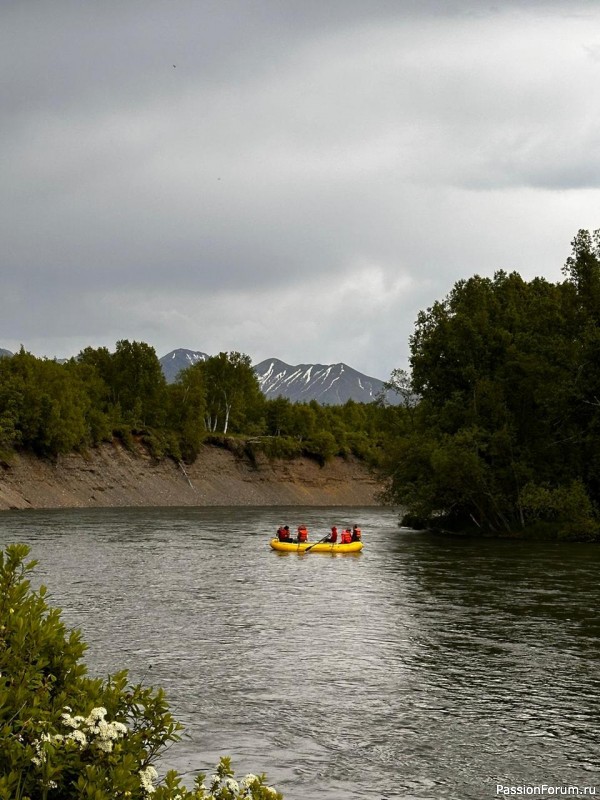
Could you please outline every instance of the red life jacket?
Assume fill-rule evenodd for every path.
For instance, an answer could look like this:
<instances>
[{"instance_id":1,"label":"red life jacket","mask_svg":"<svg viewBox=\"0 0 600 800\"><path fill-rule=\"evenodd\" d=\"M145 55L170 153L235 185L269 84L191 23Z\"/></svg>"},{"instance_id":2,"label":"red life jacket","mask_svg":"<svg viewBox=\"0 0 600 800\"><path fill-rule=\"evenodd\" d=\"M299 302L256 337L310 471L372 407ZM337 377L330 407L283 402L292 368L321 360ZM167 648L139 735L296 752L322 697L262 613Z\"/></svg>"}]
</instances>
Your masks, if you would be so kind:
<instances>
[{"instance_id":1,"label":"red life jacket","mask_svg":"<svg viewBox=\"0 0 600 800\"><path fill-rule=\"evenodd\" d=\"M341 535L341 543L343 544L347 544L352 542L352 535L351 531L348 529L344 531L343 531Z\"/></svg>"},{"instance_id":2,"label":"red life jacket","mask_svg":"<svg viewBox=\"0 0 600 800\"><path fill-rule=\"evenodd\" d=\"M308 531L306 527L302 526L301 525L298 529L298 542L304 542L308 541Z\"/></svg>"},{"instance_id":3,"label":"red life jacket","mask_svg":"<svg viewBox=\"0 0 600 800\"><path fill-rule=\"evenodd\" d=\"M360 529L356 527L353 530L352 537L354 541L360 541L362 533Z\"/></svg>"},{"instance_id":4,"label":"red life jacket","mask_svg":"<svg viewBox=\"0 0 600 800\"><path fill-rule=\"evenodd\" d=\"M338 538L338 534L337 527L333 526L331 530L331 533L329 541L332 543L336 543Z\"/></svg>"}]
</instances>

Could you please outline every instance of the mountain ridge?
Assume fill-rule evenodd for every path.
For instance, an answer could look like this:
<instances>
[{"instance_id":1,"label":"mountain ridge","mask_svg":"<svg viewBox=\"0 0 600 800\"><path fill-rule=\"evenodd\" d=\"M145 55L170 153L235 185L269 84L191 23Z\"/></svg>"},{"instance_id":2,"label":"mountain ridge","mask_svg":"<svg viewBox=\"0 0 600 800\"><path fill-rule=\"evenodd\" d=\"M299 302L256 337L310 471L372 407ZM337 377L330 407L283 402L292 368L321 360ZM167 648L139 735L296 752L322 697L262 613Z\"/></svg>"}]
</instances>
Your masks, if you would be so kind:
<instances>
[{"instance_id":1,"label":"mountain ridge","mask_svg":"<svg viewBox=\"0 0 600 800\"><path fill-rule=\"evenodd\" d=\"M290 365L277 358L265 359L254 367L262 392L267 398L284 397L294 402L315 400L322 404L341 405L350 400L357 402L373 402L385 393L384 381L368 376L341 362L333 364L306 364Z\"/></svg>"},{"instance_id":2,"label":"mountain ridge","mask_svg":"<svg viewBox=\"0 0 600 800\"><path fill-rule=\"evenodd\" d=\"M202 351L195 351L183 348L177 348L158 359L167 383L171 383L175 381L180 371L194 365L199 362L207 360L210 356Z\"/></svg>"},{"instance_id":3,"label":"mountain ridge","mask_svg":"<svg viewBox=\"0 0 600 800\"><path fill-rule=\"evenodd\" d=\"M294 402L309 402L314 400L323 405L340 405L350 400L363 403L372 402L382 397L390 404L396 404L398 400L394 393L386 391L384 381L364 374L342 362L334 364L313 364L307 363L291 365L277 358L268 358L253 366L262 392L269 399L282 397ZM179 371L208 358L207 353L177 348L159 359L165 378L170 382L175 380Z\"/></svg>"}]
</instances>

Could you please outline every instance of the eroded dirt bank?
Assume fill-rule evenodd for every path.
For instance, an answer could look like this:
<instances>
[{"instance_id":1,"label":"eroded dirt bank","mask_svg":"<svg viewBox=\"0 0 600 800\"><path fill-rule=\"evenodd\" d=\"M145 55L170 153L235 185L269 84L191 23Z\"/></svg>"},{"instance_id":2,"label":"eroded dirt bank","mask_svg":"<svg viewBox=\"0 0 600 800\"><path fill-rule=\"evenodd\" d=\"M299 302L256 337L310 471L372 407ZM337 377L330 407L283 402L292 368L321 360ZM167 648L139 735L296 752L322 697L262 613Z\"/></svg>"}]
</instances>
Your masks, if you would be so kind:
<instances>
[{"instance_id":1,"label":"eroded dirt bank","mask_svg":"<svg viewBox=\"0 0 600 800\"><path fill-rule=\"evenodd\" d=\"M16 455L9 466L0 467L0 510L32 508L157 506L262 505L380 505L377 496L383 487L360 462L336 459L322 468L314 461L307 459L271 462L263 458L255 466L225 450L210 446L205 446L194 464L183 468L168 459L157 463L142 449L134 454L117 442L103 445L84 455L61 456L56 464L26 455Z\"/></svg>"}]
</instances>

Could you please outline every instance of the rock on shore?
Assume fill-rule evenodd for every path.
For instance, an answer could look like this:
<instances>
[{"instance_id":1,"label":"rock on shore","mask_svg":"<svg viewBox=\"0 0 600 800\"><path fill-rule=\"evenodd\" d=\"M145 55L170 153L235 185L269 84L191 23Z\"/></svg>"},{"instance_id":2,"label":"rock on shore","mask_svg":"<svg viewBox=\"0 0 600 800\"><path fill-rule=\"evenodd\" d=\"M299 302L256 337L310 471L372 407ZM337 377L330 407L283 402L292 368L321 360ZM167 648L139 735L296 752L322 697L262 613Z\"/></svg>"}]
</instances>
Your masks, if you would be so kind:
<instances>
[{"instance_id":1,"label":"rock on shore","mask_svg":"<svg viewBox=\"0 0 600 800\"><path fill-rule=\"evenodd\" d=\"M51 462L26 454L16 455L10 464L0 467L0 510L32 508L246 505L282 506L287 505L338 505L379 506L378 493L384 488L360 461L336 458L321 468L315 461L305 458L271 461L260 459L255 465L215 446L204 446L194 465L179 465L168 458L157 462L142 448L133 452L116 442L95 448L84 455L72 454Z\"/></svg>"}]
</instances>

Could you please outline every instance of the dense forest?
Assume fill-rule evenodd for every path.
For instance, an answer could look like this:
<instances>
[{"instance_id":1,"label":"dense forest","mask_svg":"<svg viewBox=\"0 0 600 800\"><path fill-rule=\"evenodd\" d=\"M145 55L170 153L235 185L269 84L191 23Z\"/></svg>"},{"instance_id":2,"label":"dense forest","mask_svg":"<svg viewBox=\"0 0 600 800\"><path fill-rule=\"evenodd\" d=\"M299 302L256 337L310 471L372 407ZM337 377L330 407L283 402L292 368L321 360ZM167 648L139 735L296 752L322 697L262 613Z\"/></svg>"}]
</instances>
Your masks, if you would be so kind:
<instances>
[{"instance_id":1,"label":"dense forest","mask_svg":"<svg viewBox=\"0 0 600 800\"><path fill-rule=\"evenodd\" d=\"M155 350L144 342L117 341L115 350L87 348L66 363L36 357L22 349L11 357L0 358L0 457L10 463L10 453L20 449L50 458L75 450L81 451L117 436L128 446L140 440L156 458L168 457L189 462L195 459L203 443L227 446L251 458L260 450L273 457L311 456L322 463L332 456L353 454L374 464L381 458L382 446L402 411L380 403L362 404L349 401L344 406L322 406L315 402L297 404L283 398L266 399L261 391L249 357L237 352L221 353L182 371L175 383L167 384Z\"/></svg>"},{"instance_id":2,"label":"dense forest","mask_svg":"<svg viewBox=\"0 0 600 800\"><path fill-rule=\"evenodd\" d=\"M395 370L387 386L400 394L401 405L392 407L383 401L332 406L264 398L248 356L237 352L221 353L182 371L175 383L167 385L154 349L143 342L117 341L115 350L87 348L65 364L35 357L24 350L0 360L0 458L9 463L11 452L21 449L50 458L118 437L127 445L141 440L154 456L193 462L204 442L229 447L252 459L261 451L272 457L312 456L323 463L332 456L353 454L379 469L388 486L387 500L406 509L405 524L493 535L533 535L600 540L600 231L580 230L572 243L573 250L564 267L564 279L556 284L539 277L527 282L519 274L500 271L491 278L475 277L457 282L447 297L419 313L410 342L410 372Z\"/></svg>"},{"instance_id":3,"label":"dense forest","mask_svg":"<svg viewBox=\"0 0 600 800\"><path fill-rule=\"evenodd\" d=\"M404 430L386 448L386 470L391 480L389 498L408 509L407 523L492 534L512 534L525 531L532 535L598 540L600 527L600 231L580 230L572 243L573 250L564 267L564 281L555 284L538 277L528 282L515 273L497 272L492 279L477 276L458 282L447 297L419 314L411 341L410 375L397 371L393 381L404 398Z\"/></svg>"}]
</instances>

